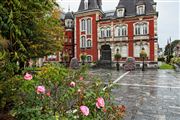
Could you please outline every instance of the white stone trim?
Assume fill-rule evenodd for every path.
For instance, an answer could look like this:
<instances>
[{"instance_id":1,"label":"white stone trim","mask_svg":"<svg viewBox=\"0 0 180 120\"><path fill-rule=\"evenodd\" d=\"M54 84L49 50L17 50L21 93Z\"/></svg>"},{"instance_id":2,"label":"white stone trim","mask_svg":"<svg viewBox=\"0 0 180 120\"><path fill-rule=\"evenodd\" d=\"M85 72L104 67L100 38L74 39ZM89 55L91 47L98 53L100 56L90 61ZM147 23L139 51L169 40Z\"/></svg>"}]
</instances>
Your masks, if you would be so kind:
<instances>
[{"instance_id":1,"label":"white stone trim","mask_svg":"<svg viewBox=\"0 0 180 120\"><path fill-rule=\"evenodd\" d=\"M147 34L139 34L142 35L148 35L149 33L149 22L147 21L137 21L139 22L135 22L133 25L133 29L134 31L133 32L135 36L136 34L136 26L135 28L136 24L142 24L146 23L147 25Z\"/></svg>"},{"instance_id":2,"label":"white stone trim","mask_svg":"<svg viewBox=\"0 0 180 120\"><path fill-rule=\"evenodd\" d=\"M85 34L90 35L92 35L92 26L93 28L92 22L93 24L92 19L93 21L92 17L84 17L80 19L79 18L80 28L80 32L85 32ZM91 33L89 34L87 34L87 20L90 19L91 19ZM82 26L81 21L83 20L85 20L85 30L82 30L82 27L81 24Z\"/></svg>"}]
</instances>

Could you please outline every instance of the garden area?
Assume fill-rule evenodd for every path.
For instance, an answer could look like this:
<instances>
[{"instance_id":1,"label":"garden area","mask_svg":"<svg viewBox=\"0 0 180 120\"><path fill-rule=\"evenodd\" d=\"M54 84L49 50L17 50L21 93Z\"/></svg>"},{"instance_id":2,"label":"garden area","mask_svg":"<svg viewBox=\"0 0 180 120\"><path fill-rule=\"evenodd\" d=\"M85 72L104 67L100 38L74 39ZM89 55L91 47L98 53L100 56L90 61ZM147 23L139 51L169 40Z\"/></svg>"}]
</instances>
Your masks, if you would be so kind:
<instances>
[{"instance_id":1,"label":"garden area","mask_svg":"<svg viewBox=\"0 0 180 120\"><path fill-rule=\"evenodd\" d=\"M108 87L103 89L105 85L100 78L89 73L87 65L83 65L78 69L72 69L57 63L49 63L39 68L28 67L30 63L28 62L30 59L34 59L49 55L61 50L64 40L64 34L62 24L59 19L60 17L61 9L58 5L55 0L35 1L28 0L24 1L15 0L11 1L3 0L5 1L0 1L0 119L3 120L77 120L107 119L111 120L122 119L125 113L125 106L115 104L111 91L112 87Z\"/></svg>"},{"instance_id":2,"label":"garden area","mask_svg":"<svg viewBox=\"0 0 180 120\"><path fill-rule=\"evenodd\" d=\"M50 64L42 67L40 71L32 74L31 71L23 71L22 75L17 75L7 80L1 84L1 115L4 115L4 118L11 117L18 120L61 120L78 119L82 120L101 119L108 119L112 120L116 119L120 119L124 116L125 112L125 105L115 105L113 102L113 97L111 93L111 87L103 90L104 84L98 77L94 76L87 71L87 67L83 66L81 69L75 70L69 69L62 66L58 64Z\"/></svg>"}]
</instances>

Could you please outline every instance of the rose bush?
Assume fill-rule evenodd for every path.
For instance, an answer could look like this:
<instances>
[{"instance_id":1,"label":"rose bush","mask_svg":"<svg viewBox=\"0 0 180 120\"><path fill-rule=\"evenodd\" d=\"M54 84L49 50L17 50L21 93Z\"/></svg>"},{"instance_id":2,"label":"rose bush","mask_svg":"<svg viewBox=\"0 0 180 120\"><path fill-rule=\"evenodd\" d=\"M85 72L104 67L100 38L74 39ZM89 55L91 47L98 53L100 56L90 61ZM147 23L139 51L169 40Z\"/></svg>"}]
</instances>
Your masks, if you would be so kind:
<instances>
[{"instance_id":1,"label":"rose bush","mask_svg":"<svg viewBox=\"0 0 180 120\"><path fill-rule=\"evenodd\" d=\"M94 120L106 119L113 120L117 119L118 120L122 118L125 111L125 107L119 107L113 104L113 98L110 93L112 88L108 88L103 91L104 85L98 77L92 77L92 75L88 73L85 66L78 70L67 69L57 64L52 65L48 65L44 67L35 75L33 75L29 72L23 76L17 76L12 79L19 86L14 86L14 88L16 97L14 98L15 106L11 113L17 120L75 120L79 119L80 120ZM25 78L25 76L33 79L28 79L28 82Z\"/></svg>"}]
</instances>

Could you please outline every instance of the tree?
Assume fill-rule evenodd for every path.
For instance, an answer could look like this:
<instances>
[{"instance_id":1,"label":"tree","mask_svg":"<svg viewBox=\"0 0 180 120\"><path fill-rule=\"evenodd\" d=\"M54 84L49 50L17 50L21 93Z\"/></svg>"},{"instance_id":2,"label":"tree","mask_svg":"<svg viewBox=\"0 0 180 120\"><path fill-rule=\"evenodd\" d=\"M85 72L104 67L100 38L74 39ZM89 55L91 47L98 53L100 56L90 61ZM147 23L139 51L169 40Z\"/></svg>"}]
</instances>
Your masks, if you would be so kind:
<instances>
[{"instance_id":1,"label":"tree","mask_svg":"<svg viewBox=\"0 0 180 120\"><path fill-rule=\"evenodd\" d=\"M33 57L41 57L55 52L56 51L61 49L62 43L63 34L63 30L60 24L59 16L57 16L59 9L55 0L40 0L36 1L32 0L2 0L4 1L0 1L0 33L2 37L9 41L8 44L7 52L9 53L9 60L14 63L17 63L17 60L20 64L20 67L23 67L25 61Z\"/></svg>"},{"instance_id":2,"label":"tree","mask_svg":"<svg viewBox=\"0 0 180 120\"><path fill-rule=\"evenodd\" d=\"M171 59L172 57L173 59L173 55L172 55L175 47L179 42L180 44L180 40L175 40L171 43L166 45L164 53L164 55L167 55L167 59L166 62L169 63L170 63Z\"/></svg>"},{"instance_id":3,"label":"tree","mask_svg":"<svg viewBox=\"0 0 180 120\"><path fill-rule=\"evenodd\" d=\"M178 43L180 43L180 40L175 40L171 43L166 45L165 48L164 55L172 55L173 51L173 50Z\"/></svg>"}]
</instances>

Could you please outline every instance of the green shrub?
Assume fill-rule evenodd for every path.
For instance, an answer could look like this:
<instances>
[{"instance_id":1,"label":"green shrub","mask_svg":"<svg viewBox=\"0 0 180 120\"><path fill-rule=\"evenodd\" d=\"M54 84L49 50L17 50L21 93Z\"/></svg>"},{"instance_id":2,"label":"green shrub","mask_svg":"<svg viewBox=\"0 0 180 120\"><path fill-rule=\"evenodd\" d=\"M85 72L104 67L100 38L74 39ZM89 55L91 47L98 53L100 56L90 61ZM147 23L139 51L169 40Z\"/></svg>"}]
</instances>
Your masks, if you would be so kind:
<instances>
[{"instance_id":1,"label":"green shrub","mask_svg":"<svg viewBox=\"0 0 180 120\"><path fill-rule=\"evenodd\" d=\"M98 77L93 77L93 75L88 73L84 65L80 70L73 71L75 70L67 69L56 64L52 64L54 65L49 65L42 67L41 71L39 71L37 75L33 75L32 81L30 74L29 80L24 80L28 78L23 78L23 76L17 76L10 80L9 83L13 82L14 85L11 86L11 90L13 90L15 106L12 112L16 119L21 120L59 120L57 119L64 120L74 120L78 119L81 120L104 119L121 119L123 115L125 110L125 106L117 106L113 104L113 100L111 94L111 88L107 88L106 90L103 90L104 85ZM97 98L101 98L102 96L105 102L105 106L97 108ZM87 106L89 109L89 113L87 116L82 114L81 109L80 111L80 106ZM40 93L39 89L41 85L41 92Z\"/></svg>"},{"instance_id":2,"label":"green shrub","mask_svg":"<svg viewBox=\"0 0 180 120\"><path fill-rule=\"evenodd\" d=\"M159 59L158 57L158 61L165 62L165 58L164 57L160 57Z\"/></svg>"},{"instance_id":3,"label":"green shrub","mask_svg":"<svg viewBox=\"0 0 180 120\"><path fill-rule=\"evenodd\" d=\"M87 56L84 54L81 55L81 60L84 61L86 60Z\"/></svg>"},{"instance_id":4,"label":"green shrub","mask_svg":"<svg viewBox=\"0 0 180 120\"><path fill-rule=\"evenodd\" d=\"M166 63L170 64L168 63L170 63L172 58L173 58L173 55L169 55L168 57L167 55Z\"/></svg>"},{"instance_id":5,"label":"green shrub","mask_svg":"<svg viewBox=\"0 0 180 120\"><path fill-rule=\"evenodd\" d=\"M173 69L173 66L169 64L163 63L160 67L160 69Z\"/></svg>"},{"instance_id":6,"label":"green shrub","mask_svg":"<svg viewBox=\"0 0 180 120\"><path fill-rule=\"evenodd\" d=\"M121 54L117 53L114 55L115 60L117 60L117 61L121 58Z\"/></svg>"},{"instance_id":7,"label":"green shrub","mask_svg":"<svg viewBox=\"0 0 180 120\"><path fill-rule=\"evenodd\" d=\"M171 59L171 64L180 64L180 57L175 57Z\"/></svg>"}]
</instances>

